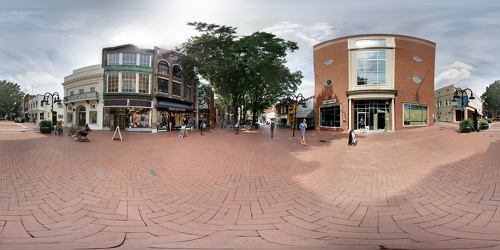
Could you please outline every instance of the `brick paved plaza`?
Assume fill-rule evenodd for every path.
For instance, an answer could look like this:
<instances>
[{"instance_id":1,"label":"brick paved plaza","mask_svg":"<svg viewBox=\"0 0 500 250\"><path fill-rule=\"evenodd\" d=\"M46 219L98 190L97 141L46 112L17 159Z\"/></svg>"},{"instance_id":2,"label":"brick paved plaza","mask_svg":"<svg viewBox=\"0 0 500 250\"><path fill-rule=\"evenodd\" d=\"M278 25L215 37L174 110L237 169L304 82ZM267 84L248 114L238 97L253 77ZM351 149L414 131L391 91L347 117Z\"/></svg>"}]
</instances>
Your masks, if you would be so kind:
<instances>
[{"instance_id":1,"label":"brick paved plaza","mask_svg":"<svg viewBox=\"0 0 500 250\"><path fill-rule=\"evenodd\" d=\"M457 132L458 123L440 123L431 127L387 133L372 133L358 134L358 146L347 146L347 133L307 131L307 147L300 144L298 130L292 139L292 129L277 129L271 140L268 125L256 131L242 131L238 134L219 127L213 135L208 131L201 137L198 131L189 131L188 137L178 138L178 132L152 134L122 132L124 141L112 140L113 131L93 131L89 136L90 142L76 142L66 135L41 134L33 124L0 123L0 249L197 249L382 249L500 249L500 125L495 124L486 132L463 134Z\"/></svg>"}]
</instances>

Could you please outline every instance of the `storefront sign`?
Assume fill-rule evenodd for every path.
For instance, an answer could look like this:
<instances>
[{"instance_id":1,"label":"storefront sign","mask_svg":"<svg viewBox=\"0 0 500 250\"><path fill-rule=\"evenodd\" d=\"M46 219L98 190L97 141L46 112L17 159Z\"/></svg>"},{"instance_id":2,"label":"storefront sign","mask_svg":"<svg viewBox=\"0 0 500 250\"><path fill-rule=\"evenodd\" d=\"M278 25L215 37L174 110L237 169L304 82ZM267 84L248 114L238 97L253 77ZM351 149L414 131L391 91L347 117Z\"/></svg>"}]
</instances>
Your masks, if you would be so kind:
<instances>
[{"instance_id":1,"label":"storefront sign","mask_svg":"<svg viewBox=\"0 0 500 250\"><path fill-rule=\"evenodd\" d=\"M172 107L168 108L170 111L185 111L185 109L179 108L170 108Z\"/></svg>"},{"instance_id":2,"label":"storefront sign","mask_svg":"<svg viewBox=\"0 0 500 250\"><path fill-rule=\"evenodd\" d=\"M333 100L327 100L323 101L323 105L334 104L336 103L336 99L331 99Z\"/></svg>"}]
</instances>

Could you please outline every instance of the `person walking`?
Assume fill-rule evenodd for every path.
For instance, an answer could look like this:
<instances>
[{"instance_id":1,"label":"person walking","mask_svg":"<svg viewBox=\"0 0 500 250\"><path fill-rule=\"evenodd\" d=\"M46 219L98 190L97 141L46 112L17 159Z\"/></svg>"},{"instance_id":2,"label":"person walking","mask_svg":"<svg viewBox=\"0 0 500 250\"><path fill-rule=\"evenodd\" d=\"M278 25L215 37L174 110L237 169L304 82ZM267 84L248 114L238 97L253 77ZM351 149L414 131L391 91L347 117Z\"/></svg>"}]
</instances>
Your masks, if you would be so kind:
<instances>
[{"instance_id":1,"label":"person walking","mask_svg":"<svg viewBox=\"0 0 500 250\"><path fill-rule=\"evenodd\" d=\"M270 129L271 134L271 138L273 138L273 133L275 128L275 124L274 120L271 120Z\"/></svg>"},{"instance_id":2,"label":"person walking","mask_svg":"<svg viewBox=\"0 0 500 250\"><path fill-rule=\"evenodd\" d=\"M365 121L363 116L361 116L359 121L360 127L360 129L364 134L365 130Z\"/></svg>"},{"instance_id":3,"label":"person walking","mask_svg":"<svg viewBox=\"0 0 500 250\"><path fill-rule=\"evenodd\" d=\"M478 119L479 113L478 115L477 109L474 109L473 116L474 126L474 130L475 132L479 132L478 125Z\"/></svg>"},{"instance_id":4,"label":"person walking","mask_svg":"<svg viewBox=\"0 0 500 250\"><path fill-rule=\"evenodd\" d=\"M200 132L202 136L204 136L204 132L203 134L205 127L206 129L206 123L204 121L200 124L200 128L201 132Z\"/></svg>"},{"instance_id":5,"label":"person walking","mask_svg":"<svg viewBox=\"0 0 500 250\"><path fill-rule=\"evenodd\" d=\"M306 119L303 119L303 122L299 124L300 131L302 135L301 140L301 144L304 144L302 145L307 146L305 139L305 134L307 127Z\"/></svg>"},{"instance_id":6,"label":"person walking","mask_svg":"<svg viewBox=\"0 0 500 250\"><path fill-rule=\"evenodd\" d=\"M7 117L7 115L5 115L4 118L4 123L6 123Z\"/></svg>"}]
</instances>

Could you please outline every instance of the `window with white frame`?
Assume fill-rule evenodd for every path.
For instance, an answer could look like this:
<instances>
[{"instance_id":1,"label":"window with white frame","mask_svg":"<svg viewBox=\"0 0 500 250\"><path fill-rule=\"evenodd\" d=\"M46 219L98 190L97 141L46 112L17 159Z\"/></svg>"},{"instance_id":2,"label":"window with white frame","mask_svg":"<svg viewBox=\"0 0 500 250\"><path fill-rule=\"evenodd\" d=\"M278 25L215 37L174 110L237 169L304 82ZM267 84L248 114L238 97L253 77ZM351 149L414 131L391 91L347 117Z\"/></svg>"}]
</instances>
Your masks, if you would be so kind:
<instances>
[{"instance_id":1,"label":"window with white frame","mask_svg":"<svg viewBox=\"0 0 500 250\"><path fill-rule=\"evenodd\" d=\"M140 66L152 67L151 66L151 60L152 56L147 54L140 54Z\"/></svg>"},{"instance_id":2,"label":"window with white frame","mask_svg":"<svg viewBox=\"0 0 500 250\"><path fill-rule=\"evenodd\" d=\"M160 74L169 75L169 64L166 62L161 61L158 66L158 73Z\"/></svg>"},{"instance_id":3,"label":"window with white frame","mask_svg":"<svg viewBox=\"0 0 500 250\"><path fill-rule=\"evenodd\" d=\"M386 68L387 54L385 50L371 50L367 51L356 51L356 56L357 85L365 85L382 84L386 84Z\"/></svg>"},{"instance_id":4,"label":"window with white frame","mask_svg":"<svg viewBox=\"0 0 500 250\"><path fill-rule=\"evenodd\" d=\"M120 92L129 93L135 93L136 91L136 73L132 72L122 72L122 91Z\"/></svg>"},{"instance_id":5,"label":"window with white frame","mask_svg":"<svg viewBox=\"0 0 500 250\"><path fill-rule=\"evenodd\" d=\"M118 65L119 63L119 53L111 53L107 54L107 65Z\"/></svg>"},{"instance_id":6,"label":"window with white frame","mask_svg":"<svg viewBox=\"0 0 500 250\"><path fill-rule=\"evenodd\" d=\"M137 54L135 53L123 53L122 64L125 65L136 65L137 63Z\"/></svg>"},{"instance_id":7,"label":"window with white frame","mask_svg":"<svg viewBox=\"0 0 500 250\"><path fill-rule=\"evenodd\" d=\"M150 85L150 75L146 74L139 74L139 93L149 93Z\"/></svg>"},{"instance_id":8,"label":"window with white frame","mask_svg":"<svg viewBox=\"0 0 500 250\"><path fill-rule=\"evenodd\" d=\"M112 72L107 74L107 92L110 93L114 93L118 92L119 78L119 73L115 72Z\"/></svg>"}]
</instances>

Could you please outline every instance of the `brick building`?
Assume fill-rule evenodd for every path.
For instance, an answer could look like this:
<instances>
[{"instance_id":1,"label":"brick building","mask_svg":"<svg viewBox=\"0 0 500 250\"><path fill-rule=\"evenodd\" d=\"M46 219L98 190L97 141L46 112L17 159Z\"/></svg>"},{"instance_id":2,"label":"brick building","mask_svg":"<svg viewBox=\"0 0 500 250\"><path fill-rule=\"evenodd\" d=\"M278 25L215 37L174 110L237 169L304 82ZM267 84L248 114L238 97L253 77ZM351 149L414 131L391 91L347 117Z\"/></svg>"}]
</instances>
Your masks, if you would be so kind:
<instances>
[{"instance_id":1,"label":"brick building","mask_svg":"<svg viewBox=\"0 0 500 250\"><path fill-rule=\"evenodd\" d=\"M316 129L324 131L335 131L358 130L362 128L363 120L367 131L392 131L433 125L434 104L434 76L436 43L430 41L409 36L382 34L370 34L345 37L334 39L313 46L315 82L315 104L314 113Z\"/></svg>"}]
</instances>

